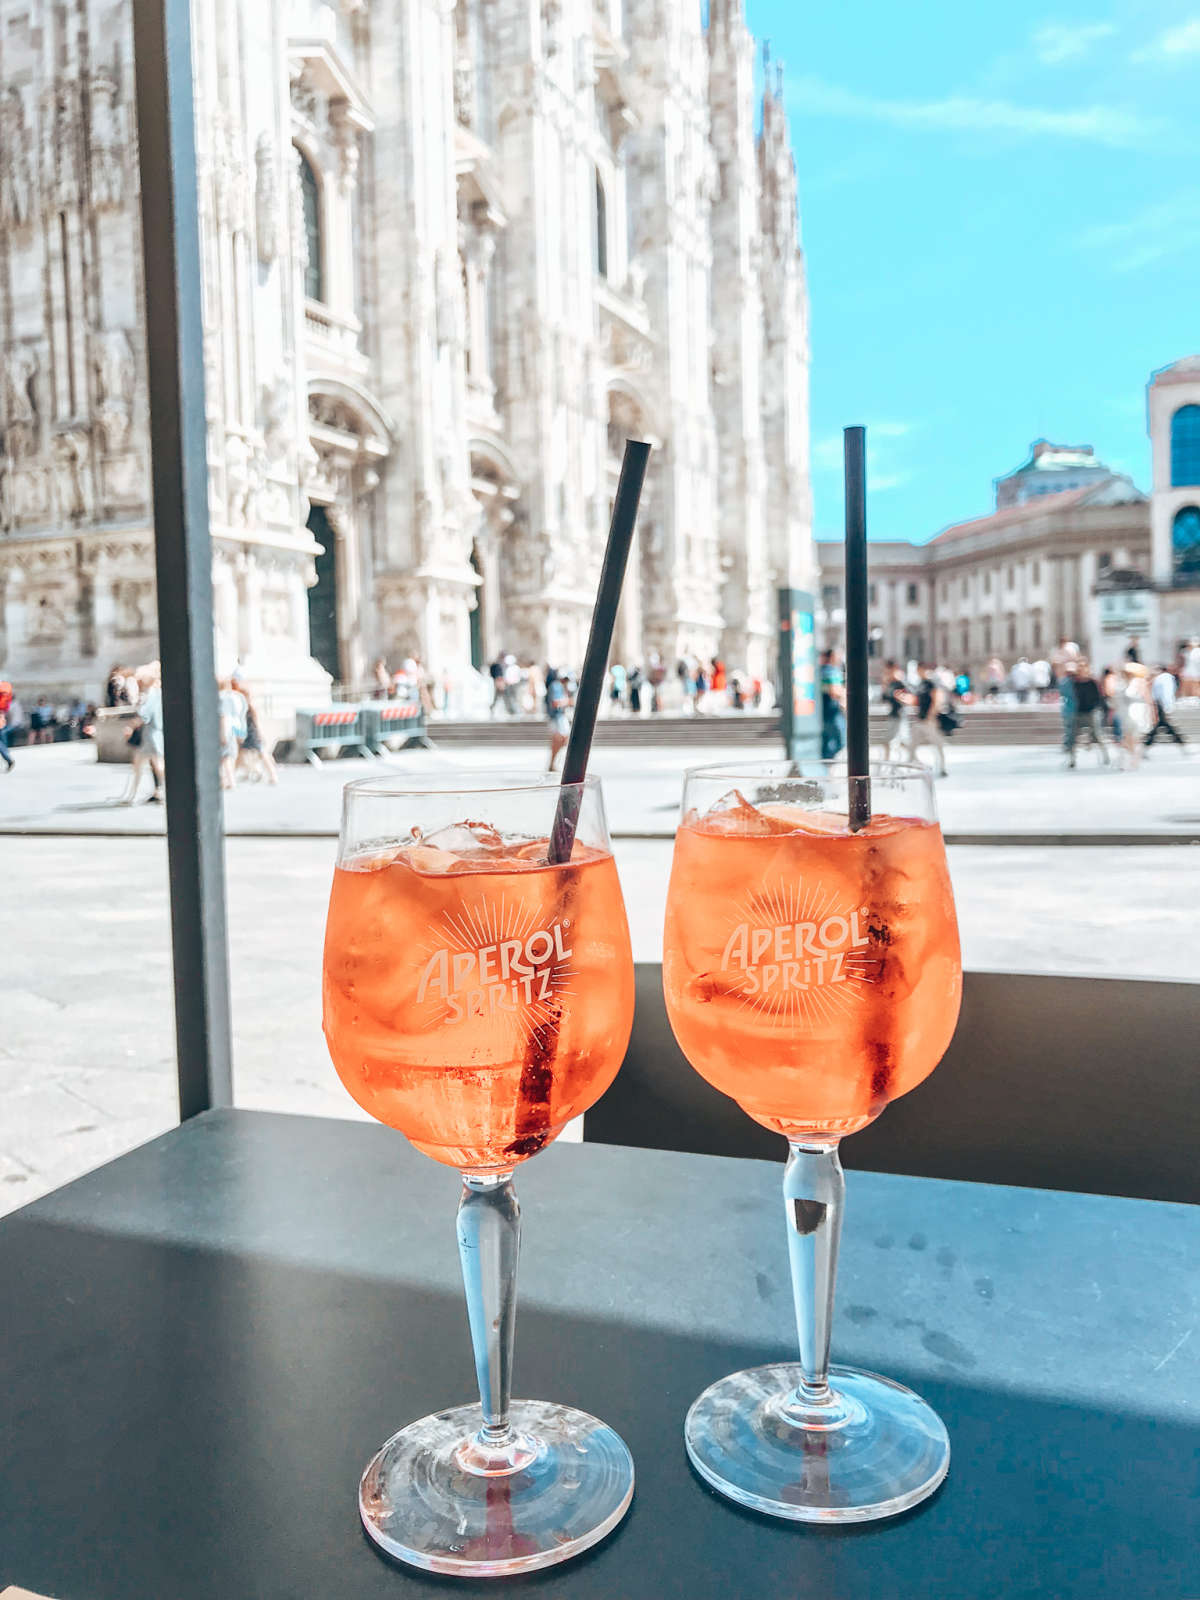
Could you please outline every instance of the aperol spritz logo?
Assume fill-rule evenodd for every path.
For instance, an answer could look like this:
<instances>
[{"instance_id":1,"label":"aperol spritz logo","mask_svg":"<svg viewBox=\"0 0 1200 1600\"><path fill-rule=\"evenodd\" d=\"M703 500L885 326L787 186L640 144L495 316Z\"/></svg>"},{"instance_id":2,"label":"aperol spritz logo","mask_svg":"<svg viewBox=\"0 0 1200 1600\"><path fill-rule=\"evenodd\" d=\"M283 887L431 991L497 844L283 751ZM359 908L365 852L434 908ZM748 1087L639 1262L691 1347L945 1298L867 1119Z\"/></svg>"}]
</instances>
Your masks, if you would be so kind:
<instances>
[{"instance_id":1,"label":"aperol spritz logo","mask_svg":"<svg viewBox=\"0 0 1200 1600\"><path fill-rule=\"evenodd\" d=\"M417 992L417 1002L437 1006L439 1022L453 1024L469 1018L518 1019L533 1031L556 1015L559 999L568 992L571 974L572 924L570 917L552 919L546 926L535 926L536 913L511 903L503 896L496 902L481 899L444 914L431 942L420 954L424 957Z\"/></svg>"},{"instance_id":2,"label":"aperol spritz logo","mask_svg":"<svg viewBox=\"0 0 1200 1600\"><path fill-rule=\"evenodd\" d=\"M824 884L808 885L800 878L767 888L759 887L735 908L736 919L723 947L722 970L735 976L734 994L760 1010L810 1018L830 1017L853 1004L856 986L873 981L879 970L878 953L872 950L876 941L866 909L842 904Z\"/></svg>"}]
</instances>

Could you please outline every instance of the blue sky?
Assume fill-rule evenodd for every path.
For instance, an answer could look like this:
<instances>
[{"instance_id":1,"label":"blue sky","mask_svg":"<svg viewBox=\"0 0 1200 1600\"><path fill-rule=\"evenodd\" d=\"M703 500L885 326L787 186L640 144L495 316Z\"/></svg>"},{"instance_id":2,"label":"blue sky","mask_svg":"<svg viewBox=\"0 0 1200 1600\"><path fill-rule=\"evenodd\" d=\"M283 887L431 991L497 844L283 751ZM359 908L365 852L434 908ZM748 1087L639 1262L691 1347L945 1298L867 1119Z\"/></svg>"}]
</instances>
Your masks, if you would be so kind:
<instances>
[{"instance_id":1,"label":"blue sky","mask_svg":"<svg viewBox=\"0 0 1200 1600\"><path fill-rule=\"evenodd\" d=\"M870 430L870 536L924 540L948 524L991 509L991 479L1019 464L1034 438L1093 444L1104 460L1149 487L1143 389L1151 370L1200 349L1200 0L1153 0L1089 7L992 0L919 0L913 5L867 0L850 9L795 0L747 0L747 22L785 64L785 92L797 161L812 318L812 437L817 536L841 536L841 426L862 421Z\"/></svg>"}]
</instances>

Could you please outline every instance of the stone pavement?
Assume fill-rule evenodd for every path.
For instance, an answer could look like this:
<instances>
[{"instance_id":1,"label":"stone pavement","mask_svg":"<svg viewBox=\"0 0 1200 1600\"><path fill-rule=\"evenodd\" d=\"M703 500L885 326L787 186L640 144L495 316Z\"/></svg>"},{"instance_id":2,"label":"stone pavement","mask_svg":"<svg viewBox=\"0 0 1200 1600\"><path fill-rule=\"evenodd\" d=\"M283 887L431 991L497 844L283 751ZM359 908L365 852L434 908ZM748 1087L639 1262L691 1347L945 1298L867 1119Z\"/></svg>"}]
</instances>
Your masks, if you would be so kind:
<instances>
[{"instance_id":1,"label":"stone pavement","mask_svg":"<svg viewBox=\"0 0 1200 1600\"><path fill-rule=\"evenodd\" d=\"M171 1126L177 1120L165 845L157 838L17 837L0 837L0 1213L17 1206ZM1008 846L950 848L966 963L971 967L1196 979L1196 908L1200 890L1200 849L1169 846L1129 849ZM334 851L332 838L231 838L227 853L237 1103L244 1106L334 1116L361 1116L332 1071L320 1032L320 961L324 915ZM671 849L666 840L627 840L616 849L638 960L658 960Z\"/></svg>"},{"instance_id":2,"label":"stone pavement","mask_svg":"<svg viewBox=\"0 0 1200 1600\"><path fill-rule=\"evenodd\" d=\"M1200 747L1179 750L1159 744L1135 773L1097 767L1094 751L1081 754L1078 769L1067 771L1060 753L1043 747L953 747L949 751L950 776L937 785L938 807L947 839L952 842L1165 842L1200 840ZM350 779L372 773L414 774L470 768L531 770L538 758L535 749L491 744L404 753L382 762L349 759L312 766L281 766L279 786L241 785L226 797L226 824L229 835L336 835L342 787ZM163 832L163 809L153 805L125 807L117 803L127 778L126 768L98 765L89 744L63 744L18 751L16 771L0 778L0 832L155 834ZM597 746L591 768L603 778L611 827L618 837L670 837L675 825L683 770L706 762L771 759L776 753L770 746L698 743L681 747Z\"/></svg>"}]
</instances>

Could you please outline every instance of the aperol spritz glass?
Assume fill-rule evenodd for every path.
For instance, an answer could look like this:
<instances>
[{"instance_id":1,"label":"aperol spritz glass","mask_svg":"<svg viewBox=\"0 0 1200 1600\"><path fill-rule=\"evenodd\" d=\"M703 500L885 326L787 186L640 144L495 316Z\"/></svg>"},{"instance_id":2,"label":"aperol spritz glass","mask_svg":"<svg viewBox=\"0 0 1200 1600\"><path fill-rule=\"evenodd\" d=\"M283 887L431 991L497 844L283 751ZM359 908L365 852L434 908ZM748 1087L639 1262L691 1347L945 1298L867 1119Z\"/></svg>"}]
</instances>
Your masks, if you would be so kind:
<instances>
[{"instance_id":1,"label":"aperol spritz glass","mask_svg":"<svg viewBox=\"0 0 1200 1600\"><path fill-rule=\"evenodd\" d=\"M481 1400L410 1423L385 1444L364 1471L358 1503L367 1534L391 1556L429 1570L471 1576L502 1576L563 1562L596 1542L620 1522L633 1494L633 1465L626 1446L612 1429L584 1412L541 1401L509 1400L520 1218L512 1174L604 1093L624 1057L633 1015L633 967L625 914L597 779L568 787L567 803L578 821L570 860L549 864L549 841L562 789L555 779L455 772L419 784L372 778L348 785L325 939L323 992L325 1033L336 1070L350 1093L373 1117L405 1133L418 1150L463 1173L457 1232Z\"/></svg>"},{"instance_id":2,"label":"aperol spritz glass","mask_svg":"<svg viewBox=\"0 0 1200 1600\"><path fill-rule=\"evenodd\" d=\"M930 775L922 768L882 765L866 780L849 777L832 763L783 762L698 769L688 773L668 895L663 970L667 1010L680 1047L695 1069L763 1125L785 1135L789 1149L783 1184L800 1360L734 1374L713 1384L692 1406L685 1425L686 1448L696 1469L714 1488L746 1506L795 1521L864 1521L899 1513L931 1494L949 1469L949 1442L941 1420L917 1395L884 1377L828 1364L844 1181L837 1148L842 1137L863 1127L932 1072L952 1038L961 999L961 962L955 911ZM850 825L851 797L867 781L870 820L856 831Z\"/></svg>"}]
</instances>

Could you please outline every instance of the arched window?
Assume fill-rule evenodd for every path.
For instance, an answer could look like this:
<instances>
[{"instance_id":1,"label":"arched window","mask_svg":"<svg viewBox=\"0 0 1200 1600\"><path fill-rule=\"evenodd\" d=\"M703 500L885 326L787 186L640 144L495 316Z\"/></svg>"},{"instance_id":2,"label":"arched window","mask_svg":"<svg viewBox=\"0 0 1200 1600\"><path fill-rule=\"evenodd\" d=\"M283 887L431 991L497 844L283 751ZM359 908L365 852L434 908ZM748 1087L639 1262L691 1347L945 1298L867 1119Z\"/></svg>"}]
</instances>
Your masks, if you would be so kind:
<instances>
[{"instance_id":1,"label":"arched window","mask_svg":"<svg viewBox=\"0 0 1200 1600\"><path fill-rule=\"evenodd\" d=\"M1176 487L1195 486L1200 485L1200 404L1187 404L1174 413L1171 424L1171 486Z\"/></svg>"},{"instance_id":2,"label":"arched window","mask_svg":"<svg viewBox=\"0 0 1200 1600\"><path fill-rule=\"evenodd\" d=\"M1176 578L1200 579L1200 508L1186 505L1177 512L1173 522L1172 539L1173 570Z\"/></svg>"},{"instance_id":3,"label":"arched window","mask_svg":"<svg viewBox=\"0 0 1200 1600\"><path fill-rule=\"evenodd\" d=\"M608 274L607 205L605 191L598 172L595 177L596 268L598 275L603 278L607 278Z\"/></svg>"},{"instance_id":4,"label":"arched window","mask_svg":"<svg viewBox=\"0 0 1200 1600\"><path fill-rule=\"evenodd\" d=\"M314 170L302 151L297 150L301 190L303 222L307 255L304 285L306 298L318 301L324 300L323 247L320 188Z\"/></svg>"}]
</instances>

